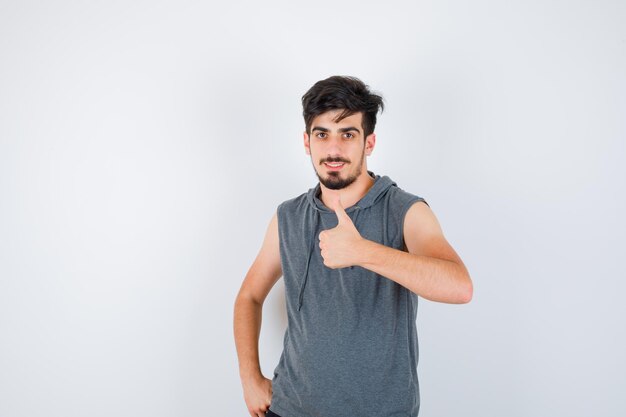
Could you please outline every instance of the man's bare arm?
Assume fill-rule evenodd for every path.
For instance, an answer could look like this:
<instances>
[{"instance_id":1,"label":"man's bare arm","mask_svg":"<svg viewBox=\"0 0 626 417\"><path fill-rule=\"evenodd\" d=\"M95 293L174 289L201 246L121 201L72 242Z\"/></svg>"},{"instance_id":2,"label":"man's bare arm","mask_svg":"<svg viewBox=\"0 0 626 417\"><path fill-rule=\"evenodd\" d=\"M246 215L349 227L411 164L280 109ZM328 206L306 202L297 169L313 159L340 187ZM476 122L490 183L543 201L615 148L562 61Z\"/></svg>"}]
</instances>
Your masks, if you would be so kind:
<instances>
[{"instance_id":1,"label":"man's bare arm","mask_svg":"<svg viewBox=\"0 0 626 417\"><path fill-rule=\"evenodd\" d=\"M251 416L264 416L271 402L271 382L263 376L260 368L258 344L262 319L262 307L265 299L271 289L282 275L280 260L277 213L275 213L270 222L261 248L255 260L246 275L236 299L234 307L234 334L239 364L240 375L244 392L244 397Z\"/></svg>"},{"instance_id":2,"label":"man's bare arm","mask_svg":"<svg viewBox=\"0 0 626 417\"><path fill-rule=\"evenodd\" d=\"M422 202L418 202L413 204L406 214L403 228L404 238L408 253L379 244L365 239L361 248L361 258L358 265L373 271L394 281L424 298L434 301L449 303L466 303L471 300L473 293L473 284L468 272L461 259L445 238L438 221L428 205Z\"/></svg>"}]
</instances>

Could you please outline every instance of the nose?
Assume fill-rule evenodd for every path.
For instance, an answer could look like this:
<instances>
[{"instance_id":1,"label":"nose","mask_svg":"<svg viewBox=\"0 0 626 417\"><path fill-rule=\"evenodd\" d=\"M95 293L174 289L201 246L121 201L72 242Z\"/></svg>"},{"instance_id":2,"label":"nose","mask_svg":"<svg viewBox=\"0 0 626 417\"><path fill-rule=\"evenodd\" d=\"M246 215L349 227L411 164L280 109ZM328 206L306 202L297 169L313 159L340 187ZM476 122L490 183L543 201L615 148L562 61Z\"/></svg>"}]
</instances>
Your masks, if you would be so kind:
<instances>
[{"instance_id":1,"label":"nose","mask_svg":"<svg viewBox=\"0 0 626 417\"><path fill-rule=\"evenodd\" d=\"M326 153L330 155L342 155L343 145L341 135L330 135L326 143Z\"/></svg>"}]
</instances>

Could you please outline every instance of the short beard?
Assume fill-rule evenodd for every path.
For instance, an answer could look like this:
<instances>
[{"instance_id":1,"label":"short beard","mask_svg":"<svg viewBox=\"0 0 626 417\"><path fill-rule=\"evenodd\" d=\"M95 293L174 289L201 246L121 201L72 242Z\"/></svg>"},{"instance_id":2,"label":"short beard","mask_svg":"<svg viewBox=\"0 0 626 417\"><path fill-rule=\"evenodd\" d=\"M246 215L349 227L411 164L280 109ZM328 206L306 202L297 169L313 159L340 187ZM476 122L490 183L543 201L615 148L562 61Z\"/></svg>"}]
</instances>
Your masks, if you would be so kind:
<instances>
[{"instance_id":1,"label":"short beard","mask_svg":"<svg viewBox=\"0 0 626 417\"><path fill-rule=\"evenodd\" d=\"M364 152L363 152L360 159L357 172L355 174L344 179L340 178L340 172L330 172L328 178L321 178L314 166L314 170L321 184L322 184L327 188L333 190L339 190L347 187L357 180L357 178L361 175L362 171L362 167L364 158Z\"/></svg>"}]
</instances>

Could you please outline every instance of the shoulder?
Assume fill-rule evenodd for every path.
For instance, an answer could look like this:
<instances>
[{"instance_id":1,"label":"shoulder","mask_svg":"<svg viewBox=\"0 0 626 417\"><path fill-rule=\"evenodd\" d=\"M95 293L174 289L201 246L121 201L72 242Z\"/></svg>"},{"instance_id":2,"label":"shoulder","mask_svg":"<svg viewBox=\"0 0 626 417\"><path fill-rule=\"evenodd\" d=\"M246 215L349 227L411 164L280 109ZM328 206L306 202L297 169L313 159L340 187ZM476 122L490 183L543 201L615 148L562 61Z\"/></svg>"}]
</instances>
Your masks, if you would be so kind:
<instances>
[{"instance_id":1,"label":"shoulder","mask_svg":"<svg viewBox=\"0 0 626 417\"><path fill-rule=\"evenodd\" d=\"M441 226L437 218L429 206L425 204L418 203L411 206L406 214L403 229L403 233L407 248L410 253L451 261L465 267L460 257L452 247L445 237Z\"/></svg>"},{"instance_id":2,"label":"shoulder","mask_svg":"<svg viewBox=\"0 0 626 417\"><path fill-rule=\"evenodd\" d=\"M410 204L407 208L404 221L404 230L405 234L418 231L422 235L433 235L442 233L440 225L434 213L426 202L425 200L418 200Z\"/></svg>"},{"instance_id":3,"label":"shoulder","mask_svg":"<svg viewBox=\"0 0 626 417\"><path fill-rule=\"evenodd\" d=\"M307 192L303 193L290 199L284 201L280 203L278 207L281 207L286 209L295 208L299 207L300 206L305 203L306 203L307 197Z\"/></svg>"},{"instance_id":4,"label":"shoulder","mask_svg":"<svg viewBox=\"0 0 626 417\"><path fill-rule=\"evenodd\" d=\"M280 217L285 214L289 215L295 213L303 212L303 206L308 205L307 196L307 191L297 196L292 198L284 201L279 204L277 208L277 212Z\"/></svg>"},{"instance_id":5,"label":"shoulder","mask_svg":"<svg viewBox=\"0 0 626 417\"><path fill-rule=\"evenodd\" d=\"M403 226L403 235L409 252L438 258L451 260L458 262L459 258L446 240L441 226L435 214L424 200L418 200L408 206L404 219Z\"/></svg>"},{"instance_id":6,"label":"shoulder","mask_svg":"<svg viewBox=\"0 0 626 417\"><path fill-rule=\"evenodd\" d=\"M430 207L424 197L407 191L397 186L394 186L389 189L389 198L392 204L395 209L396 215L401 222L405 217L410 209L415 206L423 206ZM420 203L422 204L415 204Z\"/></svg>"}]
</instances>

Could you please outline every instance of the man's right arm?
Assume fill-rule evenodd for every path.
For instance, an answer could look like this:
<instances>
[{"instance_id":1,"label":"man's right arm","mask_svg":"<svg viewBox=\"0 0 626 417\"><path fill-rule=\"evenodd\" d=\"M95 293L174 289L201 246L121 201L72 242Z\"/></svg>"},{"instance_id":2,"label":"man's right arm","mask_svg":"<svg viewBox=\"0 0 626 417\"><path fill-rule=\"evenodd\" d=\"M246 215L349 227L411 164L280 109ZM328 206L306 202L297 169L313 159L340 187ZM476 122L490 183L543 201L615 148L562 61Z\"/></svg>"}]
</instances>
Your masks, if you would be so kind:
<instances>
[{"instance_id":1,"label":"man's right arm","mask_svg":"<svg viewBox=\"0 0 626 417\"><path fill-rule=\"evenodd\" d=\"M252 417L264 416L271 401L271 381L263 376L260 367L258 351L258 343L261 327L263 302L271 289L282 275L282 270L280 260L277 213L275 213L270 222L261 248L255 260L246 275L236 299L234 309L234 331L235 341L239 363L239 368L246 404Z\"/></svg>"}]
</instances>

